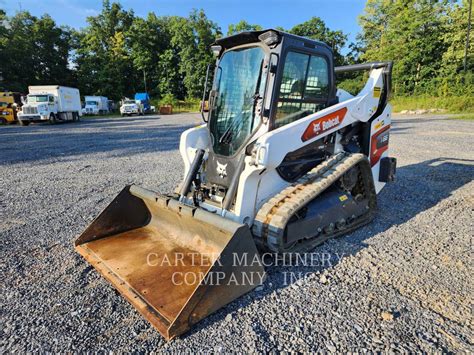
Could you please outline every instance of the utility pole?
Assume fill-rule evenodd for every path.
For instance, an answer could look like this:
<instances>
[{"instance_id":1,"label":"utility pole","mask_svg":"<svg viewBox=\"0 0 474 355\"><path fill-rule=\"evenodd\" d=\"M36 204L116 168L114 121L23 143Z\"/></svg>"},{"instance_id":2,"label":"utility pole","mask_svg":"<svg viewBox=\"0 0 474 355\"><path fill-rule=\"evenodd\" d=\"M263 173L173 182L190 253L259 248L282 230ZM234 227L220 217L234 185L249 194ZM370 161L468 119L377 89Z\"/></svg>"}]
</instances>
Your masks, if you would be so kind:
<instances>
[{"instance_id":1,"label":"utility pole","mask_svg":"<svg viewBox=\"0 0 474 355\"><path fill-rule=\"evenodd\" d=\"M469 41L470 39L471 22L472 4L472 0L470 0L469 3L468 23L466 40L464 58L464 72L468 71L467 70L467 55L470 43Z\"/></svg>"},{"instance_id":2,"label":"utility pole","mask_svg":"<svg viewBox=\"0 0 474 355\"><path fill-rule=\"evenodd\" d=\"M147 94L147 88L146 77L146 73L144 68L143 70L143 76L145 91Z\"/></svg>"}]
</instances>

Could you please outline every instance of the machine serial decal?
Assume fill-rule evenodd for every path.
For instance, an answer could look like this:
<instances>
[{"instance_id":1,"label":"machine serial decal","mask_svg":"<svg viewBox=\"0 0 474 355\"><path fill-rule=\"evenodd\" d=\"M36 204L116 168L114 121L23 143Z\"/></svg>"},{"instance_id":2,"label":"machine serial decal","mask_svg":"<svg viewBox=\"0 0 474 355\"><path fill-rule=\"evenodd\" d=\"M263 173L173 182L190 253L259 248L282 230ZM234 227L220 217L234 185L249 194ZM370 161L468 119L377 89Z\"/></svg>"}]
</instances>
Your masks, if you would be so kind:
<instances>
[{"instance_id":1,"label":"machine serial decal","mask_svg":"<svg viewBox=\"0 0 474 355\"><path fill-rule=\"evenodd\" d=\"M347 112L347 108L343 108L338 110L323 117L317 119L311 122L306 129L301 138L303 142L318 136L321 134L338 126L342 123Z\"/></svg>"}]
</instances>

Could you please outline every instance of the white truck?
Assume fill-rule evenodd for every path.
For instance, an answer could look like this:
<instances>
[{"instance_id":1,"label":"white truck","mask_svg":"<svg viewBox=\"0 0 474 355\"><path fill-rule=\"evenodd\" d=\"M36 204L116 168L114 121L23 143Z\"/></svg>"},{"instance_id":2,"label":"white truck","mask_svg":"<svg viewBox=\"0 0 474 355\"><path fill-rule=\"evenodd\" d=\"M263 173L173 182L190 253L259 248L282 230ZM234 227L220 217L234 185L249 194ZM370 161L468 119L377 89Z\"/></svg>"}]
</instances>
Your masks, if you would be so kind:
<instances>
[{"instance_id":1,"label":"white truck","mask_svg":"<svg viewBox=\"0 0 474 355\"><path fill-rule=\"evenodd\" d=\"M109 105L108 98L103 96L85 96L84 99L85 103L85 107L83 108L82 109L82 113L86 115L93 115L104 114L109 112Z\"/></svg>"},{"instance_id":2,"label":"white truck","mask_svg":"<svg viewBox=\"0 0 474 355\"><path fill-rule=\"evenodd\" d=\"M52 124L61 121L78 121L82 113L79 89L62 86L52 85L46 85L44 86L29 86L29 94L27 95L26 102L22 107L22 111L18 113L18 120L21 125L27 125L33 122L48 122Z\"/></svg>"},{"instance_id":3,"label":"white truck","mask_svg":"<svg viewBox=\"0 0 474 355\"><path fill-rule=\"evenodd\" d=\"M120 109L121 116L125 116L125 115L129 116L134 114L139 115L144 115L144 109L143 105L140 100L126 99L124 99L121 104Z\"/></svg>"}]
</instances>

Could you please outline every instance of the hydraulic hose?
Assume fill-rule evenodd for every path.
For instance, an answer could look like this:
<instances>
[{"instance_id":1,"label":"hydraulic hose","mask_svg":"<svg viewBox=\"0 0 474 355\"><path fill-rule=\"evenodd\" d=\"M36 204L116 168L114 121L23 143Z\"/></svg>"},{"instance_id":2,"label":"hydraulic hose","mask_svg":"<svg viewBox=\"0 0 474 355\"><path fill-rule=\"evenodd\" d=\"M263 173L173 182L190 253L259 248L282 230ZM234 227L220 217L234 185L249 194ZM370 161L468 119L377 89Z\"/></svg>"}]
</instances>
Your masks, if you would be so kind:
<instances>
[{"instance_id":1,"label":"hydraulic hose","mask_svg":"<svg viewBox=\"0 0 474 355\"><path fill-rule=\"evenodd\" d=\"M196 177L198 171L202 163L205 151L201 149L198 149L189 170L185 180L181 188L180 195L180 202L182 202L183 201L190 190L192 182Z\"/></svg>"}]
</instances>

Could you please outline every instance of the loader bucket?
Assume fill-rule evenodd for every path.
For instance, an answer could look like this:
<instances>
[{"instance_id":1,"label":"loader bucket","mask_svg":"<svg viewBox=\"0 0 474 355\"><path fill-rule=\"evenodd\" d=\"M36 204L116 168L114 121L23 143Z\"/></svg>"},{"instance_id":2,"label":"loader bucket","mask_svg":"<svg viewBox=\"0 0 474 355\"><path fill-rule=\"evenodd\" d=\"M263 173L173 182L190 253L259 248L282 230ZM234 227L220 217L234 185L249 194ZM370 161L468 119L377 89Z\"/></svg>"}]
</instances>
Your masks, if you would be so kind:
<instances>
[{"instance_id":1,"label":"loader bucket","mask_svg":"<svg viewBox=\"0 0 474 355\"><path fill-rule=\"evenodd\" d=\"M158 195L153 192L132 185L126 187L92 223L75 242L75 249L98 271L168 340L187 331L193 324L262 283L265 275L258 253L248 226L236 223L199 208L193 208L181 204L173 198Z\"/></svg>"}]
</instances>

